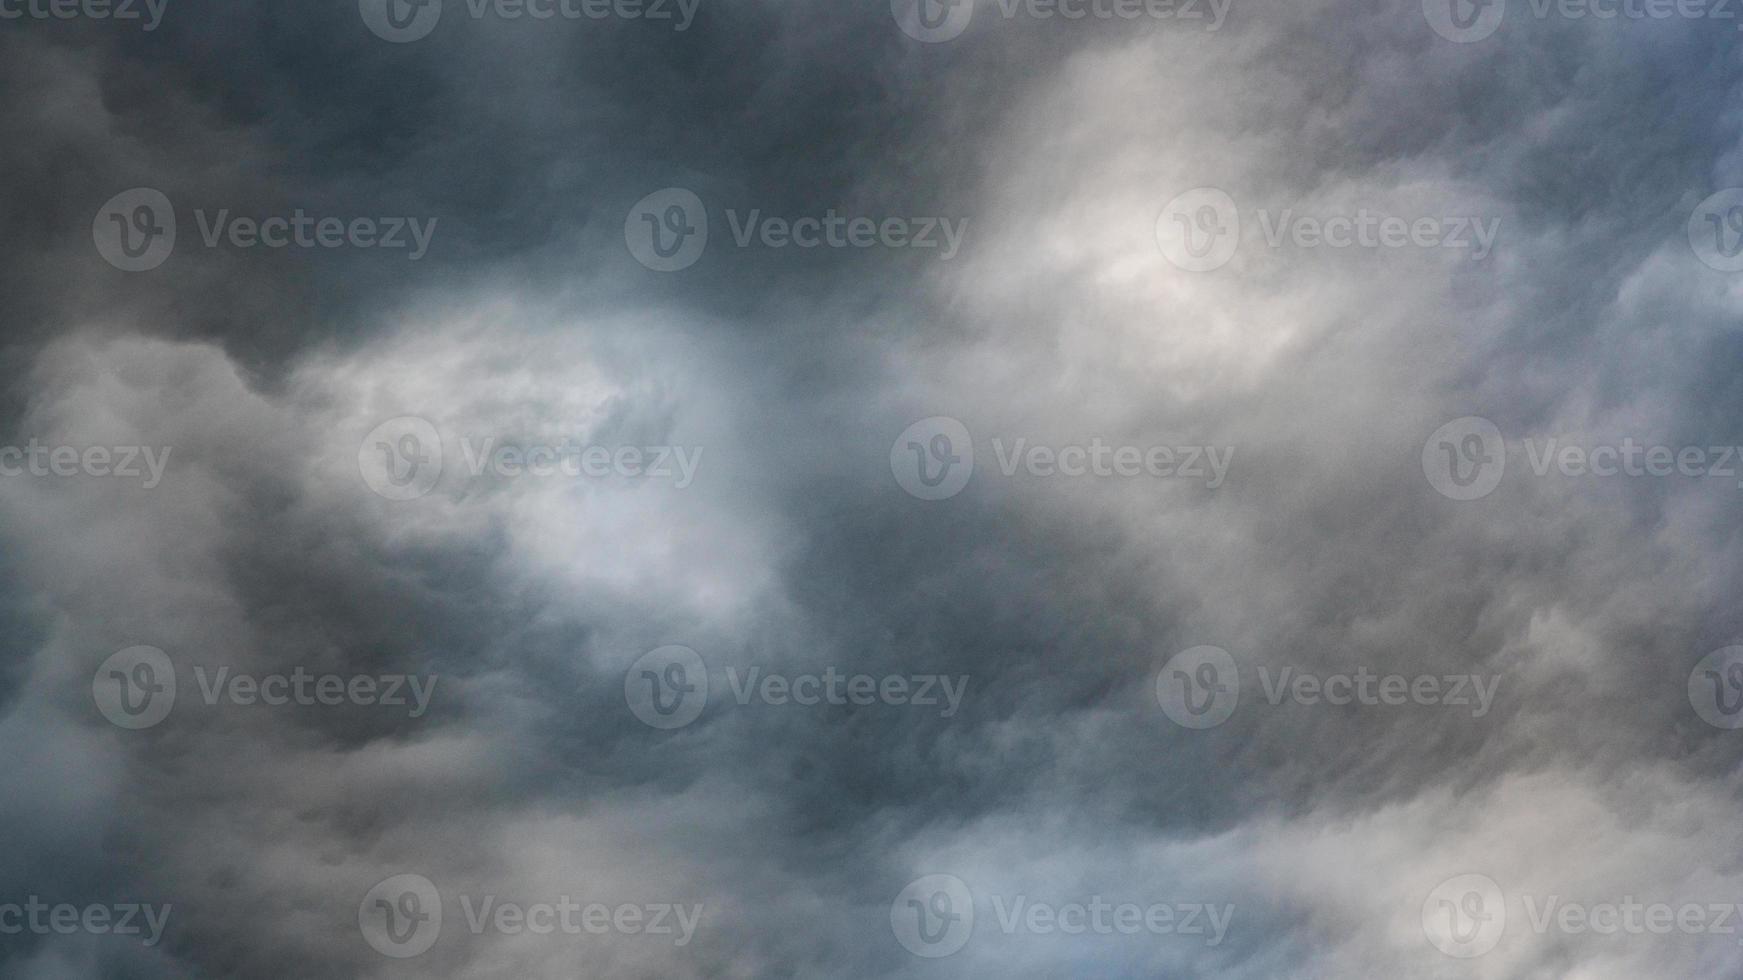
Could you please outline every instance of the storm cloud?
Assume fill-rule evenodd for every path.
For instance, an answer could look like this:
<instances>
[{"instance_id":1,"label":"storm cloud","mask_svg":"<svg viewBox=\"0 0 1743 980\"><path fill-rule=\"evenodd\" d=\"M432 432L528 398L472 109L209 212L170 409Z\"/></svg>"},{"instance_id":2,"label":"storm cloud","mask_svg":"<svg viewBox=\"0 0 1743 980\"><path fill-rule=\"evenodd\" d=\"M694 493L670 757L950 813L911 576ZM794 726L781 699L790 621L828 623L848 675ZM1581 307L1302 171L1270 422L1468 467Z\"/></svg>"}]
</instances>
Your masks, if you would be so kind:
<instances>
[{"instance_id":1,"label":"storm cloud","mask_svg":"<svg viewBox=\"0 0 1743 980\"><path fill-rule=\"evenodd\" d=\"M1738 764L1743 761L1743 372L1743 49L1725 4L1187 0L933 0L832 4L779 0L377 0L307 4L0 1L0 242L0 734L0 974L10 977L1264 977L1715 977L1743 970Z\"/></svg>"}]
</instances>

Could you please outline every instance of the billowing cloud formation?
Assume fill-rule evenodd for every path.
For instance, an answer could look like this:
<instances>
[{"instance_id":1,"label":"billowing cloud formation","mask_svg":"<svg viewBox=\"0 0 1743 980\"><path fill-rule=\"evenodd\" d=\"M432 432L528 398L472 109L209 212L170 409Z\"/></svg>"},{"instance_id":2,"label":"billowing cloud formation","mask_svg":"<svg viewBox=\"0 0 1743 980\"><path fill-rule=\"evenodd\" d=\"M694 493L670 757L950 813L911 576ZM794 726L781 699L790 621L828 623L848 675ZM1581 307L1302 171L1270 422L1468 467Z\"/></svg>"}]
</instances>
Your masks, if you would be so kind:
<instances>
[{"instance_id":1,"label":"billowing cloud formation","mask_svg":"<svg viewBox=\"0 0 1743 980\"><path fill-rule=\"evenodd\" d=\"M1718 977L1743 966L1734 808L1743 663L1737 606L1743 205L1736 27L1713 15L1571 16L1562 6L1398 4L1065 4L1080 20L1003 0L939 7L702 0L681 31L682 4L442 5L272 7L171 0L156 27L86 16L0 20L6 198L0 458L1 679L0 972L17 977L1325 977Z\"/></svg>"}]
</instances>

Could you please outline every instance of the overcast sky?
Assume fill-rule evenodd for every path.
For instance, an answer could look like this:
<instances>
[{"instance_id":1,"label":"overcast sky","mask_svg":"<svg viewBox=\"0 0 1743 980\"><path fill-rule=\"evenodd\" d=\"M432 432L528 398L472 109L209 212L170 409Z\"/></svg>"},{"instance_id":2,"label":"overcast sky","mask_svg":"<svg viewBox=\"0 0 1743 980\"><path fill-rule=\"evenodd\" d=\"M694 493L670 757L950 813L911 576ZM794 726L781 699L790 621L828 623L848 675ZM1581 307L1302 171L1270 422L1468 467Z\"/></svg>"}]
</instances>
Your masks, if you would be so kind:
<instances>
[{"instance_id":1,"label":"overcast sky","mask_svg":"<svg viewBox=\"0 0 1743 980\"><path fill-rule=\"evenodd\" d=\"M1355 978L1703 978L1743 975L1743 541L1743 10L1712 0L864 0L0 0L0 745L0 976L24 978Z\"/></svg>"}]
</instances>

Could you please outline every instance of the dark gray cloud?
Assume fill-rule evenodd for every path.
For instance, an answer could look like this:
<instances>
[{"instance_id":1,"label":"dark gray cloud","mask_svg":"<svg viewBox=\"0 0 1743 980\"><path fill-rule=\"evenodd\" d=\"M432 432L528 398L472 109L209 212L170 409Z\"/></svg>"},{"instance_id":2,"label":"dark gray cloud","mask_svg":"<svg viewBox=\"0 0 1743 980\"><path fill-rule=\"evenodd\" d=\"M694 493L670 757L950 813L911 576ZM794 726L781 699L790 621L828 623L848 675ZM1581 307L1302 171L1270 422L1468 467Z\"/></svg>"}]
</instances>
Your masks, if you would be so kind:
<instances>
[{"instance_id":1,"label":"dark gray cloud","mask_svg":"<svg viewBox=\"0 0 1743 980\"><path fill-rule=\"evenodd\" d=\"M1737 228L1710 195L1741 183L1736 25L1712 18L1574 19L1513 0L1493 36L1462 44L1436 33L1422 4L1232 4L1217 31L1188 19L1037 19L981 0L961 37L935 44L907 37L887 6L703 0L687 30L641 19L508 19L450 0L427 38L389 44L349 2L304 9L173 0L156 30L95 20L0 20L6 263L0 263L0 446L79 449L75 471L0 475L0 730L14 749L0 765L0 932L13 905L170 906L160 941L52 925L0 936L0 974L23 977L1565 976L1721 976L1739 967L1737 939L1715 927L1594 934L1541 915L1543 903L1737 904L1735 732L1702 694L1743 695L1718 651L1739 642L1738 477L1707 474L1739 431ZM246 246L201 235L215 214L260 219L415 219L428 248ZM92 240L107 200L144 186L173 202L176 246L156 269L124 272ZM683 270L656 272L625 243L644 197L669 186L691 190L707 212L707 247ZM1240 691L1227 720L1195 729L1166 704L1185 650L1226 650ZM1554 452L1631 445L1702 449L1703 475L1569 473ZM1440 451L1473 464L1487 447L1435 434L1474 415L1505 439L1504 474L1475 500L1433 473ZM1202 186L1226 193L1242 228L1225 260L1199 272L1169 237L1230 216L1169 207ZM973 437L973 477L935 501L905 460L937 461L926 418L948 417ZM168 717L136 729L107 691L133 692L138 646L161 650L178 686ZM1068 447L1170 448L1169 475L1061 475ZM952 899L929 875L959 878L976 916L966 944L903 932ZM1430 222L1423 241L1326 246L1323 234L1364 214ZM1365 676L1435 681L1401 703L1327 703L1320 683ZM1505 930L1442 931L1442 912L1470 913L1468 874L1498 884ZM869 247L781 245L805 219L874 219ZM1062 931L1051 915L1102 900L1142 918L1134 934ZM161 479L92 474L89 447L167 452ZM676 678L708 695L687 724L637 699ZM266 705L250 683L400 683ZM606 906L609 928L523 929L563 901ZM440 930L393 934L423 886L441 896ZM536 449L570 447L598 471L525 473ZM860 674L896 693L792 701ZM665 673L672 645L694 650L707 675Z\"/></svg>"}]
</instances>

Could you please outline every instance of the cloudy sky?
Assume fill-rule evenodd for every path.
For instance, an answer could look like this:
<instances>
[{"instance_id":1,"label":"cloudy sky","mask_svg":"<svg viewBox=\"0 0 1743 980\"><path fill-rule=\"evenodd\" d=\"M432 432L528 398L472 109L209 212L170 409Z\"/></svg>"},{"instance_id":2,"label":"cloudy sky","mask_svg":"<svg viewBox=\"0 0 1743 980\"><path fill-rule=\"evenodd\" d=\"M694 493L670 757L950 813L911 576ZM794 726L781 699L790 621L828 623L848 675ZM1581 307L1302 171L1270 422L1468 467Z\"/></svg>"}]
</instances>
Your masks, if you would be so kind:
<instances>
[{"instance_id":1,"label":"cloudy sky","mask_svg":"<svg viewBox=\"0 0 1743 980\"><path fill-rule=\"evenodd\" d=\"M315 0L0 0L0 617L0 975L11 978L1355 978L1704 978L1743 975L1743 542L1743 8L1715 0Z\"/></svg>"}]
</instances>

